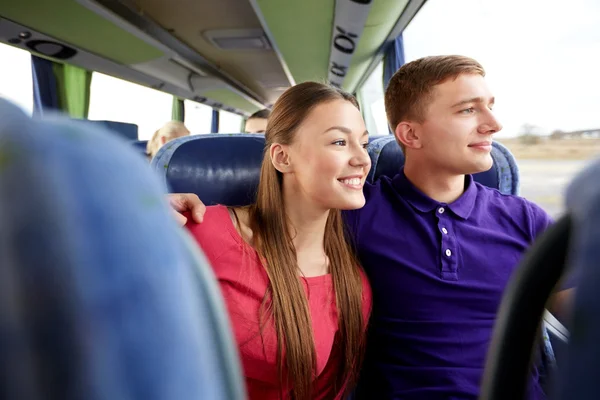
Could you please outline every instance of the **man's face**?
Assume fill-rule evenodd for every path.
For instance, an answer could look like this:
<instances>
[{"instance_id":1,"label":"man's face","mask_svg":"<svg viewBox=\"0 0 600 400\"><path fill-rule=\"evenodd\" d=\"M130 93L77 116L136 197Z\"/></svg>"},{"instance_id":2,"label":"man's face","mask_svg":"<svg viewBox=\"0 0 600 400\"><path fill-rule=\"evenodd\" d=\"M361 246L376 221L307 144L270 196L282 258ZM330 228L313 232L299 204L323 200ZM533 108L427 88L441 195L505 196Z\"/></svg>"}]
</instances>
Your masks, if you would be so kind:
<instances>
[{"instance_id":1,"label":"man's face","mask_svg":"<svg viewBox=\"0 0 600 400\"><path fill-rule=\"evenodd\" d=\"M502 129L501 125L496 119L492 112L494 98L483 77L478 74L463 74L454 80L448 80L434 87L430 102L426 107L423 122L413 124L416 133L420 141L420 148L411 151L411 156L407 157L407 161L412 157L420 158L424 165L431 165L451 174L470 174L485 171L491 168L492 164L491 152L492 135Z\"/></svg>"},{"instance_id":2,"label":"man's face","mask_svg":"<svg viewBox=\"0 0 600 400\"><path fill-rule=\"evenodd\" d=\"M246 121L245 128L245 132L248 133L257 133L264 134L266 130L267 123L267 119L263 118L251 118Z\"/></svg>"}]
</instances>

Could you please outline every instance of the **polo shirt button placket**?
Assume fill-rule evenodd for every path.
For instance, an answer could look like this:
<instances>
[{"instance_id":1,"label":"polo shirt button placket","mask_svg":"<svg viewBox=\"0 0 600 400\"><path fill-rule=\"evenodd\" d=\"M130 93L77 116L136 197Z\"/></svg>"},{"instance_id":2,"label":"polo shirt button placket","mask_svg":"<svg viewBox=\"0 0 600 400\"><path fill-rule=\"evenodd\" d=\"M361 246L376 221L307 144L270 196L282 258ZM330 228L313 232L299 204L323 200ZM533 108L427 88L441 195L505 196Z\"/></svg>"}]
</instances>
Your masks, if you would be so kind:
<instances>
[{"instance_id":1,"label":"polo shirt button placket","mask_svg":"<svg viewBox=\"0 0 600 400\"><path fill-rule=\"evenodd\" d=\"M440 252L442 256L441 260L441 268L442 278L446 280L457 280L457 272L455 267L455 261L453 258L453 252L452 245L454 242L452 237L446 227L450 225L451 214L446 213L446 207L439 205L436 210L436 215L438 222L438 228L442 234L440 240Z\"/></svg>"}]
</instances>

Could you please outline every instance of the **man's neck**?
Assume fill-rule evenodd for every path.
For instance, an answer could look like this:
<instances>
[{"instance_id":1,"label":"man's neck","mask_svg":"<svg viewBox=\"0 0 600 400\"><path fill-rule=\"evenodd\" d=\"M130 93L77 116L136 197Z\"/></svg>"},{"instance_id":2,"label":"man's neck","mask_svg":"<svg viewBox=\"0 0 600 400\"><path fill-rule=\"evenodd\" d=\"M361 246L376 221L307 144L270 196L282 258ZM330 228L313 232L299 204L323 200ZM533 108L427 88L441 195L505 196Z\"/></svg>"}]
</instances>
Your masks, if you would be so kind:
<instances>
[{"instance_id":1,"label":"man's neck","mask_svg":"<svg viewBox=\"0 0 600 400\"><path fill-rule=\"evenodd\" d=\"M437 202L449 204L455 201L461 196L465 189L465 174L452 174L444 171L438 168L429 168L413 163L406 163L404 167L404 173L408 180L417 188L426 195Z\"/></svg>"}]
</instances>

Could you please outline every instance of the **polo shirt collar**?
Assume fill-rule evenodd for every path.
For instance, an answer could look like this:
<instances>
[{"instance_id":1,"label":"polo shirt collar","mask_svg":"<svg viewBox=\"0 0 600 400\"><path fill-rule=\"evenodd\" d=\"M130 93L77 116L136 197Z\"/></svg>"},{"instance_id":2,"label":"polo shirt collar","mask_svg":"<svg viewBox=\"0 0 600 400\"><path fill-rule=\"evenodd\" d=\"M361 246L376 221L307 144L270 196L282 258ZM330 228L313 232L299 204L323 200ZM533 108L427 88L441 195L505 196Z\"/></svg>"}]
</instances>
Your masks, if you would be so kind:
<instances>
[{"instance_id":1,"label":"polo shirt collar","mask_svg":"<svg viewBox=\"0 0 600 400\"><path fill-rule=\"evenodd\" d=\"M405 199L415 209L423 213L430 212L440 206L448 207L454 214L463 219L467 219L470 215L474 207L477 196L477 187L471 175L466 175L465 180L465 190L459 198L450 204L440 203L424 194L410 182L404 173L404 168L402 168L399 174L393 179L393 185L397 193Z\"/></svg>"}]
</instances>

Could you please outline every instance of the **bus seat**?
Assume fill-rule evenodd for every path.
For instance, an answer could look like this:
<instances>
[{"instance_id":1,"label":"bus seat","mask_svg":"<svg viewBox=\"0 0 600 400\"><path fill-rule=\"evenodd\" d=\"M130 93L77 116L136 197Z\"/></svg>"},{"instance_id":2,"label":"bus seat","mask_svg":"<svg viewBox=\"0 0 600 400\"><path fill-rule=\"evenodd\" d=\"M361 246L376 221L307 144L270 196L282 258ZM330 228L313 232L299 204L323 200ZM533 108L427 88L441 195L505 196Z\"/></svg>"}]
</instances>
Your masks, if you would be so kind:
<instances>
[{"instance_id":1,"label":"bus seat","mask_svg":"<svg viewBox=\"0 0 600 400\"><path fill-rule=\"evenodd\" d=\"M376 140L378 139L390 137L390 135L370 135L369 138L369 143L371 143Z\"/></svg>"},{"instance_id":2,"label":"bus seat","mask_svg":"<svg viewBox=\"0 0 600 400\"><path fill-rule=\"evenodd\" d=\"M577 275L577 288L570 320L570 338L564 358L565 366L559 369L559 395L557 399L569 399L586 400L597 399L600 392L600 277L600 181L598 177L600 173L600 158L582 171L568 187L566 193L566 208L572 219L572 233L569 242L569 255L567 260L571 269Z\"/></svg>"},{"instance_id":3,"label":"bus seat","mask_svg":"<svg viewBox=\"0 0 600 400\"><path fill-rule=\"evenodd\" d=\"M145 156L147 156L147 145L148 141L146 140L137 140L132 142L133 147L141 154Z\"/></svg>"},{"instance_id":4,"label":"bus seat","mask_svg":"<svg viewBox=\"0 0 600 400\"><path fill-rule=\"evenodd\" d=\"M39 400L49 398L106 400L245 399L244 383L235 344L217 282L199 249L173 219L159 180L126 142L107 133L105 129L60 118L49 120L31 119L13 104L0 99L0 363L0 390L2 398Z\"/></svg>"},{"instance_id":5,"label":"bus seat","mask_svg":"<svg viewBox=\"0 0 600 400\"><path fill-rule=\"evenodd\" d=\"M519 174L515 159L508 149L501 144L493 141L492 157L494 162L491 169L482 173L474 174L474 180L486 186L498 189L505 194L518 194L519 190ZM404 164L404 156L400 147L397 143L393 134L377 139L370 143L368 150L372 161L372 167L368 178L371 183L382 176L394 177L397 174L400 166Z\"/></svg>"},{"instance_id":6,"label":"bus seat","mask_svg":"<svg viewBox=\"0 0 600 400\"><path fill-rule=\"evenodd\" d=\"M114 121L89 121L93 123L100 125L126 139L134 140L138 140L138 125L129 123Z\"/></svg>"},{"instance_id":7,"label":"bus seat","mask_svg":"<svg viewBox=\"0 0 600 400\"><path fill-rule=\"evenodd\" d=\"M264 135L248 134L207 134L184 137L173 140L164 145L157 153L151 163L152 167L161 175L170 191L176 193L196 193L206 205L222 204L232 206L246 205L253 202L258 184L265 143Z\"/></svg>"},{"instance_id":8,"label":"bus seat","mask_svg":"<svg viewBox=\"0 0 600 400\"><path fill-rule=\"evenodd\" d=\"M129 123L115 121L99 120L75 119L71 119L77 123L83 123L93 125L114 133L118 136L125 139L132 141L138 141L138 125Z\"/></svg>"}]
</instances>

